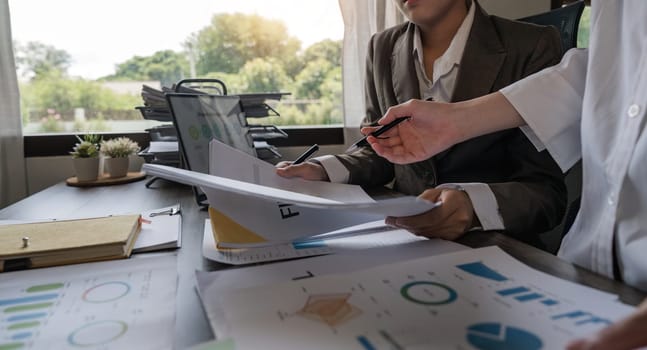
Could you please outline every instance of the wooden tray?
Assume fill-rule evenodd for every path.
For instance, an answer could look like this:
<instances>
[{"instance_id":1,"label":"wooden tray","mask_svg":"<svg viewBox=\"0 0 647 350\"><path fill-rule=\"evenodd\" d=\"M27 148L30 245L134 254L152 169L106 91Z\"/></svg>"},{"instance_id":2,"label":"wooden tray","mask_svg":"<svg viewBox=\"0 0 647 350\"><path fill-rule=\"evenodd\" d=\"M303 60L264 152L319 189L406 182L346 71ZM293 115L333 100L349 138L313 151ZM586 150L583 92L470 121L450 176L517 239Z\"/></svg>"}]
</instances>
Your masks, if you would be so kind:
<instances>
[{"instance_id":1,"label":"wooden tray","mask_svg":"<svg viewBox=\"0 0 647 350\"><path fill-rule=\"evenodd\" d=\"M99 176L98 180L90 181L78 181L77 177L71 177L66 180L66 184L69 186L80 187L87 187L106 186L122 184L138 181L144 179L146 176L146 172L128 172L126 176L117 178L111 178L105 173Z\"/></svg>"}]
</instances>

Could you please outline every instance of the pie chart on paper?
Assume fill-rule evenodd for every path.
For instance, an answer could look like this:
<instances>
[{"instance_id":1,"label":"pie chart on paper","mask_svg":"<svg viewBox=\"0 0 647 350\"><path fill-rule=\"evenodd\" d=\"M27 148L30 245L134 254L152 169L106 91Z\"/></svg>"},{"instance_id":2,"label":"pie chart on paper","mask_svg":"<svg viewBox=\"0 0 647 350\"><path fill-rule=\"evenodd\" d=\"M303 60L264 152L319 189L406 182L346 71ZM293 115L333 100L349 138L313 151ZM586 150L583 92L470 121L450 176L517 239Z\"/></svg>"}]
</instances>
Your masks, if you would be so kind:
<instances>
[{"instance_id":1,"label":"pie chart on paper","mask_svg":"<svg viewBox=\"0 0 647 350\"><path fill-rule=\"evenodd\" d=\"M468 327L466 336L468 343L478 350L537 350L542 349L543 344L540 338L532 333L522 329L503 325L499 323L480 323Z\"/></svg>"}]
</instances>

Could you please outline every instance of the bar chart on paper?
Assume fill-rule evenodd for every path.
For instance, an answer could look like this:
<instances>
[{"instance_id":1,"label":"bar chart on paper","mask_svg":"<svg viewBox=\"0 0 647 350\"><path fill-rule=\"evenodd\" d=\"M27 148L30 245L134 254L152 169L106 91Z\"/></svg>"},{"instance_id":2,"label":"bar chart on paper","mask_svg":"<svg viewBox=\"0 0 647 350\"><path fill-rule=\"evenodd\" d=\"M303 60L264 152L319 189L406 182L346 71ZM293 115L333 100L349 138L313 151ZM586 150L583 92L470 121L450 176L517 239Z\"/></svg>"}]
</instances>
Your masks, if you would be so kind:
<instances>
[{"instance_id":1,"label":"bar chart on paper","mask_svg":"<svg viewBox=\"0 0 647 350\"><path fill-rule=\"evenodd\" d=\"M61 278L45 283L36 283L40 278L20 278L6 287L0 287L0 350L27 349L55 349L78 348L124 349L138 343L137 348L149 348L148 339L165 338L164 333L154 334L156 328L172 335L176 276L175 272L155 269L135 269L119 273L119 264L113 266L110 273L101 273L101 266L110 266L110 263L100 263L96 272L91 274L86 272L66 273L65 268L55 268L59 273L49 274ZM42 277L47 269L40 271L28 271L23 273ZM168 311L158 310L160 303L166 300Z\"/></svg>"},{"instance_id":2,"label":"bar chart on paper","mask_svg":"<svg viewBox=\"0 0 647 350\"><path fill-rule=\"evenodd\" d=\"M231 337L241 349L272 348L297 348L320 349L336 348L366 350L391 349L455 349L490 350L523 349L534 350L563 348L569 340L598 330L630 313L632 308L618 303L609 295L547 275L525 266L494 246L413 260L335 275L322 275L300 280L241 290L222 296L222 305L231 329Z\"/></svg>"}]
</instances>

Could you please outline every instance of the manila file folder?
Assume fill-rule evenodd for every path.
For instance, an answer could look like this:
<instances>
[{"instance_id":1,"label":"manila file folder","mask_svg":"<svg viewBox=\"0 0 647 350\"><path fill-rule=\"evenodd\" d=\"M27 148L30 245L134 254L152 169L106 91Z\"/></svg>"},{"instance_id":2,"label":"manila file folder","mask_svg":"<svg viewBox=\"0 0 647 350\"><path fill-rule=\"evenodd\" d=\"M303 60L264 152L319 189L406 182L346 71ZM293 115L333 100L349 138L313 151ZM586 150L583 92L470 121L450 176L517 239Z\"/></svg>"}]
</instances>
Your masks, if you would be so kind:
<instances>
[{"instance_id":1,"label":"manila file folder","mask_svg":"<svg viewBox=\"0 0 647 350\"><path fill-rule=\"evenodd\" d=\"M0 226L0 271L80 263L129 257L141 227L140 215L119 215L95 218L28 223L4 225Z\"/></svg>"}]
</instances>

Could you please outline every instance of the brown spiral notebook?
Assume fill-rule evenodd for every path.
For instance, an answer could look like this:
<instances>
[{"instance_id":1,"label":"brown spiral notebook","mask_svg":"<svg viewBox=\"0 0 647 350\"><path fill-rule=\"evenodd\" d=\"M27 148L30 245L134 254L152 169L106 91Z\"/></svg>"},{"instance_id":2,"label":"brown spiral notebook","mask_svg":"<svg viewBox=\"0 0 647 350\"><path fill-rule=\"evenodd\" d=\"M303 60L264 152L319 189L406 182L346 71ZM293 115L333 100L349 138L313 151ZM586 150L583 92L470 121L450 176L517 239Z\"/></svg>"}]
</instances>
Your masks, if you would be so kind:
<instances>
[{"instance_id":1,"label":"brown spiral notebook","mask_svg":"<svg viewBox=\"0 0 647 350\"><path fill-rule=\"evenodd\" d=\"M105 217L70 220L63 220L18 224L0 225L0 272L13 270L71 264L129 257L141 227L140 215L116 215Z\"/></svg>"}]
</instances>

